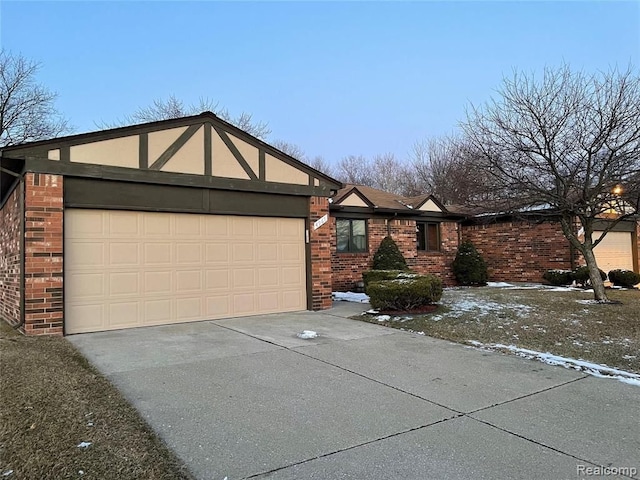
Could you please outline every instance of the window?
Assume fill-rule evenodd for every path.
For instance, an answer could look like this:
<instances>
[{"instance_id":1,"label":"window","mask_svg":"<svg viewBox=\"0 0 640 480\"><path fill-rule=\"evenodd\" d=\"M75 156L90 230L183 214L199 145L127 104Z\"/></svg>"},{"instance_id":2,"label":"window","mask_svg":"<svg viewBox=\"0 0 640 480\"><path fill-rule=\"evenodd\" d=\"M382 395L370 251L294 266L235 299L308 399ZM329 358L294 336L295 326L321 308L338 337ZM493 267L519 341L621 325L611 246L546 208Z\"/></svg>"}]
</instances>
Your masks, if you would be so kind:
<instances>
[{"instance_id":1,"label":"window","mask_svg":"<svg viewBox=\"0 0 640 480\"><path fill-rule=\"evenodd\" d=\"M336 219L337 239L337 252L344 253L358 253L367 251L366 226L366 220L346 219Z\"/></svg>"},{"instance_id":2,"label":"window","mask_svg":"<svg viewBox=\"0 0 640 480\"><path fill-rule=\"evenodd\" d=\"M425 223L417 222L417 249L424 251L440 251L440 240L439 223Z\"/></svg>"}]
</instances>

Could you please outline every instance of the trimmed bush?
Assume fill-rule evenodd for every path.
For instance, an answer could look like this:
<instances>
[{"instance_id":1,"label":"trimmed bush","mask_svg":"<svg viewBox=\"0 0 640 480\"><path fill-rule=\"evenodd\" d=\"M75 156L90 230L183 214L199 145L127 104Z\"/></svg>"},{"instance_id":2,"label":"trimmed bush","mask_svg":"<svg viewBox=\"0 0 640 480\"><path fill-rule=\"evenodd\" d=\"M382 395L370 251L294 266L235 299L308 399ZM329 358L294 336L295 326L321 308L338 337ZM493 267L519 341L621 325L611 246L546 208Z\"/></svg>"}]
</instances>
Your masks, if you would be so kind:
<instances>
[{"instance_id":1,"label":"trimmed bush","mask_svg":"<svg viewBox=\"0 0 640 480\"><path fill-rule=\"evenodd\" d=\"M589 267L585 266L582 266L577 268L572 271L572 276L576 283L577 284L583 287L590 285ZM602 281L606 280L607 276L605 272L600 269L599 270Z\"/></svg>"},{"instance_id":2,"label":"trimmed bush","mask_svg":"<svg viewBox=\"0 0 640 480\"><path fill-rule=\"evenodd\" d=\"M563 286L571 284L573 281L573 276L571 270L565 270L553 269L551 270L547 270L543 275L543 279L555 286Z\"/></svg>"},{"instance_id":3,"label":"trimmed bush","mask_svg":"<svg viewBox=\"0 0 640 480\"><path fill-rule=\"evenodd\" d=\"M442 295L442 281L437 277L433 275L419 275L411 278L399 278L392 280L383 280L370 283L368 287L368 293L372 307L378 310L403 311L407 311L429 305L439 301Z\"/></svg>"},{"instance_id":4,"label":"trimmed bush","mask_svg":"<svg viewBox=\"0 0 640 480\"><path fill-rule=\"evenodd\" d=\"M616 286L624 287L628 288L632 287L640 282L640 274L630 270L618 269L614 269L609 272L608 277L611 282Z\"/></svg>"},{"instance_id":5,"label":"trimmed bush","mask_svg":"<svg viewBox=\"0 0 640 480\"><path fill-rule=\"evenodd\" d=\"M455 258L452 264L452 268L457 281L462 285L486 285L488 278L487 267L485 261L472 243L468 241L464 241L459 247Z\"/></svg>"},{"instance_id":6,"label":"trimmed bush","mask_svg":"<svg viewBox=\"0 0 640 480\"><path fill-rule=\"evenodd\" d=\"M366 293L368 285L372 282L384 280L393 280L397 278L402 277L408 278L418 276L410 271L398 270L369 270L362 273L363 279L364 289Z\"/></svg>"},{"instance_id":7,"label":"trimmed bush","mask_svg":"<svg viewBox=\"0 0 640 480\"><path fill-rule=\"evenodd\" d=\"M409 270L405 259L394 240L390 236L386 236L382 241L373 258L373 270Z\"/></svg>"}]
</instances>

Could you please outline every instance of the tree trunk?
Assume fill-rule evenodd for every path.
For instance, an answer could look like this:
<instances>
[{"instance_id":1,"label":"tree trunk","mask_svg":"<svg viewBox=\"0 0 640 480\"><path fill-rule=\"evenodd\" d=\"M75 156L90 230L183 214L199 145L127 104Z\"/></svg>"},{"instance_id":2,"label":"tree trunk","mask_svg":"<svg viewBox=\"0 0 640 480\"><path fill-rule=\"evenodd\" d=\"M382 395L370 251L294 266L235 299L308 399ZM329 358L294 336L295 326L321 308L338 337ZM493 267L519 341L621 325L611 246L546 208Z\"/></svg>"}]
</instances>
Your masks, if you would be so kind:
<instances>
[{"instance_id":1,"label":"tree trunk","mask_svg":"<svg viewBox=\"0 0 640 480\"><path fill-rule=\"evenodd\" d=\"M584 258L589 269L589 274L594 293L594 297L596 301L604 303L609 302L609 300L606 294L603 281L600 275L600 272L596 262L592 247L585 248L583 254Z\"/></svg>"}]
</instances>

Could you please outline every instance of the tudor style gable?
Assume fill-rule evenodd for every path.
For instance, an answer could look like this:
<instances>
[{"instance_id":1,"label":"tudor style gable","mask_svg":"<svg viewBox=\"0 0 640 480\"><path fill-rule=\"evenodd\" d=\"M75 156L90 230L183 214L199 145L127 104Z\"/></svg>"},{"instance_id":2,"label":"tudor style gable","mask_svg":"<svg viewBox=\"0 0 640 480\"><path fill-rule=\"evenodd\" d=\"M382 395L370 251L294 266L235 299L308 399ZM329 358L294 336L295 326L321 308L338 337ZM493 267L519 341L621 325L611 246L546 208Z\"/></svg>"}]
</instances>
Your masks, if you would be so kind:
<instances>
[{"instance_id":1,"label":"tudor style gable","mask_svg":"<svg viewBox=\"0 0 640 480\"><path fill-rule=\"evenodd\" d=\"M2 158L24 160L27 171L44 171L84 177L94 177L166 183L169 178L166 174L181 174L185 175L168 183L207 186L224 189L277 192L291 194L329 196L341 186L339 182L295 159L219 118L211 112L205 112L200 115L66 137L5 148L2 152Z\"/></svg>"}]
</instances>

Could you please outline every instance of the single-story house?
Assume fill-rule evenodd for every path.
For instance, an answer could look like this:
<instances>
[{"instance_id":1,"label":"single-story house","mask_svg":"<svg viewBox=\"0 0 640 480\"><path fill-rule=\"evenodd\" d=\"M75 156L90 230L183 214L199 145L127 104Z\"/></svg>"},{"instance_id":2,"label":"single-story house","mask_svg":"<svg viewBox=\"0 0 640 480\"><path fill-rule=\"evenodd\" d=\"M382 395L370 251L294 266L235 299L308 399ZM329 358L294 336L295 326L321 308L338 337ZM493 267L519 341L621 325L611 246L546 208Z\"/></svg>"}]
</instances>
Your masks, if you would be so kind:
<instances>
[{"instance_id":1,"label":"single-story house","mask_svg":"<svg viewBox=\"0 0 640 480\"><path fill-rule=\"evenodd\" d=\"M558 218L546 212L533 212L515 215L508 214L480 214L470 215L463 221L461 226L463 239L471 241L482 255L488 266L489 278L494 281L507 281L540 282L545 271L552 269L570 270L584 263L579 253L570 244L564 235ZM625 269L640 272L640 247L638 241L640 234L640 221L633 219L618 222L594 250L599 268L607 273L614 269ZM609 226L604 218L597 226L593 236L594 240Z\"/></svg>"},{"instance_id":2,"label":"single-story house","mask_svg":"<svg viewBox=\"0 0 640 480\"><path fill-rule=\"evenodd\" d=\"M409 198L361 185L346 185L330 200L331 234L331 262L333 291L352 290L362 279L362 272L371 269L373 257L384 237L390 235L395 241L411 269L420 273L432 273L441 277L445 284L452 285L455 281L450 266L456 254L461 238L461 221L465 216L451 212L430 194Z\"/></svg>"},{"instance_id":3,"label":"single-story house","mask_svg":"<svg viewBox=\"0 0 640 480\"><path fill-rule=\"evenodd\" d=\"M341 183L266 144L207 111L199 115L36 142L1 149L0 160L0 317L28 334L67 334L257 314L327 308L331 306L331 261L329 224L322 224L329 214L329 198L341 187Z\"/></svg>"},{"instance_id":4,"label":"single-story house","mask_svg":"<svg viewBox=\"0 0 640 480\"><path fill-rule=\"evenodd\" d=\"M0 318L27 334L68 334L280 312L330 308L332 291L353 290L362 279L362 272L371 268L373 257L384 236L392 236L413 271L439 275L447 286L456 284L450 267L462 240L472 240L487 261L491 280L540 282L547 268L571 269L579 260L564 237L557 221L535 216L475 215L441 203L432 195L404 197L361 185L344 185L206 111L199 115L65 137L2 148L0 152ZM621 222L595 251L602 269L623 268L638 271L640 221Z\"/></svg>"}]
</instances>

